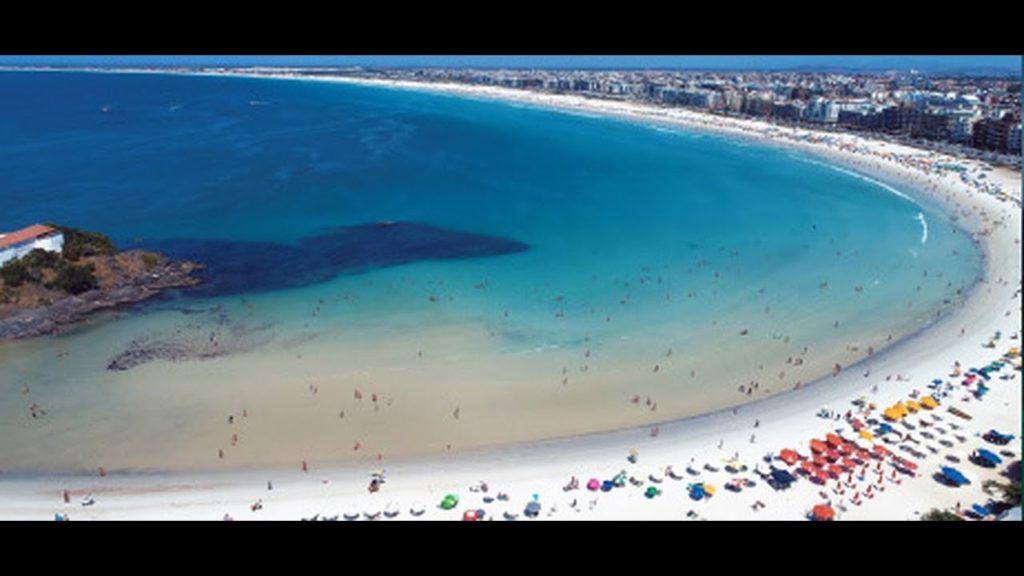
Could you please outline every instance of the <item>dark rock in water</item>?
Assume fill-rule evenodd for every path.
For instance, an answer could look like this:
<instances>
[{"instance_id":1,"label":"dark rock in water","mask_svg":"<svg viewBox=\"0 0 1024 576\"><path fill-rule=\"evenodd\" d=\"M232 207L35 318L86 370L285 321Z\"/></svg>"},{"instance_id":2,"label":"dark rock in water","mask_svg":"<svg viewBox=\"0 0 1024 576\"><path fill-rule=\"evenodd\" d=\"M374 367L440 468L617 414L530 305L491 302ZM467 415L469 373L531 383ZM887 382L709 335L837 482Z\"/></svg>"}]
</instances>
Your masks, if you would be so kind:
<instances>
[{"instance_id":1,"label":"dark rock in water","mask_svg":"<svg viewBox=\"0 0 1024 576\"><path fill-rule=\"evenodd\" d=\"M212 359L250 351L271 342L275 336L269 324L249 325L224 321L219 324L225 329L218 331L218 338L202 338L195 334L175 335L171 337L160 337L148 336L133 340L126 349L117 355L108 362L107 369L113 371L125 371L149 362L159 360L177 362Z\"/></svg>"},{"instance_id":2,"label":"dark rock in water","mask_svg":"<svg viewBox=\"0 0 1024 576\"><path fill-rule=\"evenodd\" d=\"M188 291L188 295L207 297L211 296L292 288L329 280L343 273L354 273L426 260L477 258L523 252L529 247L514 240L472 233L448 230L420 223L391 221L338 228L316 236L306 238L296 244L210 240L174 239L147 243L147 247L175 257L201 262L205 265L201 286Z\"/></svg>"}]
</instances>

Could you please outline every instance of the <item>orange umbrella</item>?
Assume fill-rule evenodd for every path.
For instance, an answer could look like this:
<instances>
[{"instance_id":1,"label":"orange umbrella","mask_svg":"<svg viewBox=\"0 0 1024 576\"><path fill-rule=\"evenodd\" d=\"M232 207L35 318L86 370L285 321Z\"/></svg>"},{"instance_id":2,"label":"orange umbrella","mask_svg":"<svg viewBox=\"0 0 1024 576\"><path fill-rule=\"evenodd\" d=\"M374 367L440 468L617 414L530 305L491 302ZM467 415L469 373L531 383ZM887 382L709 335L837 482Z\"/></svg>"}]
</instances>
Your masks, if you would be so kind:
<instances>
[{"instance_id":1,"label":"orange umbrella","mask_svg":"<svg viewBox=\"0 0 1024 576\"><path fill-rule=\"evenodd\" d=\"M827 483L830 478L829 473L822 469L817 469L814 474L816 479L823 484Z\"/></svg>"},{"instance_id":2,"label":"orange umbrella","mask_svg":"<svg viewBox=\"0 0 1024 576\"><path fill-rule=\"evenodd\" d=\"M826 443L820 440L814 439L810 443L810 447L812 451L817 453L820 452L824 452L827 448Z\"/></svg>"},{"instance_id":3,"label":"orange umbrella","mask_svg":"<svg viewBox=\"0 0 1024 576\"><path fill-rule=\"evenodd\" d=\"M780 453L780 459L784 461L788 465L792 465L801 459L801 456L794 450L786 448L788 449L783 449Z\"/></svg>"},{"instance_id":4,"label":"orange umbrella","mask_svg":"<svg viewBox=\"0 0 1024 576\"><path fill-rule=\"evenodd\" d=\"M884 446L878 445L873 446L873 451L878 457L883 458L890 453Z\"/></svg>"},{"instance_id":5,"label":"orange umbrella","mask_svg":"<svg viewBox=\"0 0 1024 576\"><path fill-rule=\"evenodd\" d=\"M826 458L830 461L835 461L841 456L837 450L829 449L825 451Z\"/></svg>"},{"instance_id":6,"label":"orange umbrella","mask_svg":"<svg viewBox=\"0 0 1024 576\"><path fill-rule=\"evenodd\" d=\"M823 504L819 504L814 507L812 511L812 518L817 521L829 521L834 520L835 512L830 506Z\"/></svg>"},{"instance_id":7,"label":"orange umbrella","mask_svg":"<svg viewBox=\"0 0 1024 576\"><path fill-rule=\"evenodd\" d=\"M806 460L802 462L800 467L809 474L813 475L817 469L812 462Z\"/></svg>"},{"instance_id":8,"label":"orange umbrella","mask_svg":"<svg viewBox=\"0 0 1024 576\"><path fill-rule=\"evenodd\" d=\"M829 466L829 471L837 477L843 473L844 471L843 467L840 466L835 464L833 464Z\"/></svg>"},{"instance_id":9,"label":"orange umbrella","mask_svg":"<svg viewBox=\"0 0 1024 576\"><path fill-rule=\"evenodd\" d=\"M827 443L835 447L840 445L845 441L836 434L832 433L828 433L826 437Z\"/></svg>"},{"instance_id":10,"label":"orange umbrella","mask_svg":"<svg viewBox=\"0 0 1024 576\"><path fill-rule=\"evenodd\" d=\"M838 447L839 452L846 456L848 456L854 452L855 448L850 444L845 442Z\"/></svg>"}]
</instances>

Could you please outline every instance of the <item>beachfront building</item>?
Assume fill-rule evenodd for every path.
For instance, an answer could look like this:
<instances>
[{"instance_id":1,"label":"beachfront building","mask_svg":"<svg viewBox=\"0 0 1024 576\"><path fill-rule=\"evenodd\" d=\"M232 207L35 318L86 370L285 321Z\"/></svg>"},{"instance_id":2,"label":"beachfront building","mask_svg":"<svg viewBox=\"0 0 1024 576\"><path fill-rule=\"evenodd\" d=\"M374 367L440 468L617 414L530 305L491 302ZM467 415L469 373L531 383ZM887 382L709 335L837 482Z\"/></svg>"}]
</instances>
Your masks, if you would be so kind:
<instances>
[{"instance_id":1,"label":"beachfront building","mask_svg":"<svg viewBox=\"0 0 1024 576\"><path fill-rule=\"evenodd\" d=\"M0 233L0 266L11 260L22 257L37 248L53 252L62 252L64 243L64 237L60 231L48 226L36 224L17 231L6 233Z\"/></svg>"}]
</instances>

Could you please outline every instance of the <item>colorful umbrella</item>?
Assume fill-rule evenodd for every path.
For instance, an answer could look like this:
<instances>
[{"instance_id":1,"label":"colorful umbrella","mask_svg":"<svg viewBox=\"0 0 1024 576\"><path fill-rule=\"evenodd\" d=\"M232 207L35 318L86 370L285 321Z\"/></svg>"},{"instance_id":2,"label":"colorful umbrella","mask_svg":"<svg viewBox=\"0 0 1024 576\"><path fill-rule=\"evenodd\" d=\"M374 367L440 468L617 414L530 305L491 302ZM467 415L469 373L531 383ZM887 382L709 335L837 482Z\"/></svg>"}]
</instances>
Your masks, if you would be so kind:
<instances>
[{"instance_id":1,"label":"colorful umbrella","mask_svg":"<svg viewBox=\"0 0 1024 576\"><path fill-rule=\"evenodd\" d=\"M812 518L816 521L830 521L834 519L835 513L833 509L829 506L824 504L815 505L812 511Z\"/></svg>"}]
</instances>

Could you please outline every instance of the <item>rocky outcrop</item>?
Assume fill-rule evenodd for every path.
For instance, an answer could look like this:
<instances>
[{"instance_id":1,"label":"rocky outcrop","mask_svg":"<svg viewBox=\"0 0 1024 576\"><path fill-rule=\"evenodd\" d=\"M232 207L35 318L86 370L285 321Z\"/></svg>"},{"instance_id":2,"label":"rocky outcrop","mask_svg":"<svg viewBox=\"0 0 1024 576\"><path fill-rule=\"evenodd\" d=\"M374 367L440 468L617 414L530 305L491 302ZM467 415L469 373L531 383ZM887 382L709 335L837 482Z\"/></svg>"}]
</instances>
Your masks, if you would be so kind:
<instances>
[{"instance_id":1,"label":"rocky outcrop","mask_svg":"<svg viewBox=\"0 0 1024 576\"><path fill-rule=\"evenodd\" d=\"M194 286L201 282L193 273L203 269L202 265L186 261L175 261L159 258L157 262L144 271L128 270L121 266L111 266L112 274L104 283L106 287L89 291L76 296L65 296L44 307L16 309L0 318L0 341L25 338L57 333L69 326L82 321L99 311L109 310L141 302L158 295L166 290ZM133 253L124 253L131 257Z\"/></svg>"}]
</instances>

